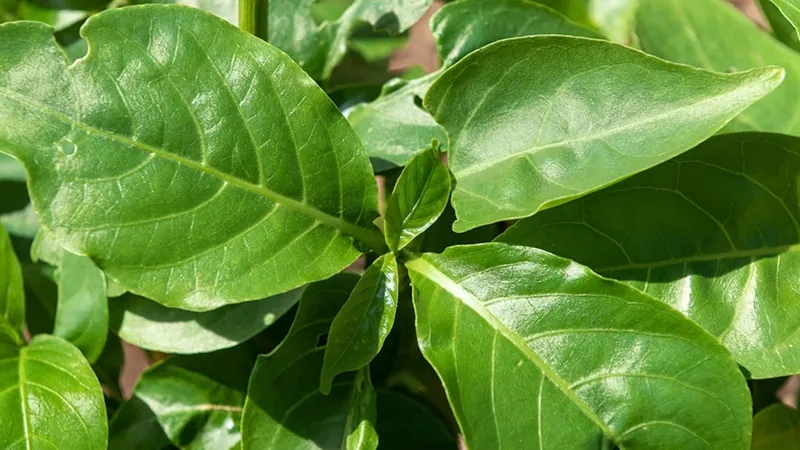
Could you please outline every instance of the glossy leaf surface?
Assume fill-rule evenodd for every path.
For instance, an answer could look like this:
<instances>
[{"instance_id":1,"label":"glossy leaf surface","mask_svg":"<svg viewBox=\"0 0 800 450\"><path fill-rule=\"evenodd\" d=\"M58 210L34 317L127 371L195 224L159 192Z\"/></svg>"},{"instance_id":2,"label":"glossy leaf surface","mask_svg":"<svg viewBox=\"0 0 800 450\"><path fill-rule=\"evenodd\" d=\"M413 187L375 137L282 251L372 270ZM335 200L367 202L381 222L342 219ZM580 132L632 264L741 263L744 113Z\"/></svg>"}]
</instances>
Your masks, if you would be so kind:
<instances>
[{"instance_id":1,"label":"glossy leaf surface","mask_svg":"<svg viewBox=\"0 0 800 450\"><path fill-rule=\"evenodd\" d=\"M753 431L752 450L782 450L800 448L800 412L793 408L782 404L775 404L758 413L754 418L753 423Z\"/></svg>"},{"instance_id":2,"label":"glossy leaf surface","mask_svg":"<svg viewBox=\"0 0 800 450\"><path fill-rule=\"evenodd\" d=\"M339 272L359 256L350 235L382 247L380 232L371 223L377 212L376 189L369 164L355 134L329 99L284 53L213 16L196 9L170 5L147 5L106 11L89 19L81 32L93 47L89 56L68 67L46 27L25 21L0 27L0 80L0 119L7 125L0 133L1 146L27 162L34 204L41 220L67 249L90 256L108 275L130 290L171 307L202 310L275 295Z\"/></svg>"},{"instance_id":3,"label":"glossy leaf surface","mask_svg":"<svg viewBox=\"0 0 800 450\"><path fill-rule=\"evenodd\" d=\"M721 135L668 162L597 193L519 222L498 239L505 242L541 248L575 260L604 275L624 281L672 305L720 339L752 378L768 378L800 372L800 285L794 275L800 263L800 190L800 138L762 133Z\"/></svg>"},{"instance_id":4,"label":"glossy leaf surface","mask_svg":"<svg viewBox=\"0 0 800 450\"><path fill-rule=\"evenodd\" d=\"M14 330L21 339L25 322L25 300L21 267L12 247L10 239L3 226L0 224L0 322Z\"/></svg>"},{"instance_id":5,"label":"glossy leaf surface","mask_svg":"<svg viewBox=\"0 0 800 450\"><path fill-rule=\"evenodd\" d=\"M778 68L767 68L734 74L720 74L672 64L629 48L597 40L556 36L538 36L501 41L475 52L445 72L428 91L424 104L450 136L449 166L457 182L451 198L459 220L453 226L459 232L502 220L521 218L574 199L656 165L687 150L711 136L750 104L767 94L781 82L784 73Z\"/></svg>"},{"instance_id":6,"label":"glossy leaf surface","mask_svg":"<svg viewBox=\"0 0 800 450\"><path fill-rule=\"evenodd\" d=\"M746 449L750 442L751 401L745 381L729 354L713 337L672 308L624 284L599 277L581 265L537 249L493 244L449 248L442 255L428 254L407 263L413 287L420 349L440 375L467 445L472 448L521 447L533 441L541 448L598 448L608 438L621 448Z\"/></svg>"},{"instance_id":7,"label":"glossy leaf surface","mask_svg":"<svg viewBox=\"0 0 800 450\"><path fill-rule=\"evenodd\" d=\"M646 52L673 61L720 72L738 72L771 64L781 65L786 71L786 80L779 88L731 121L724 131L766 131L800 135L800 112L796 107L796 98L800 97L800 55L779 43L756 25L747 17L727 2L715 0L639 0L636 22L636 32L640 46Z\"/></svg>"},{"instance_id":8,"label":"glossy leaf surface","mask_svg":"<svg viewBox=\"0 0 800 450\"><path fill-rule=\"evenodd\" d=\"M340 377L335 382L329 395L325 396L319 390L325 345L331 323L355 287L358 277L348 274L340 274L328 280L309 285L303 293L297 315L287 338L274 352L259 358L250 380L242 425L242 450L280 450L290 448L321 449L334 448L374 450L377 446L377 436L374 431L375 417L375 395L366 369Z\"/></svg>"},{"instance_id":9,"label":"glossy leaf surface","mask_svg":"<svg viewBox=\"0 0 800 450\"><path fill-rule=\"evenodd\" d=\"M395 253L403 248L432 225L442 213L449 200L451 180L448 169L441 160L441 155L437 149L431 148L414 157L403 170L395 186L386 210L384 228L386 239L390 249Z\"/></svg>"},{"instance_id":10,"label":"glossy leaf surface","mask_svg":"<svg viewBox=\"0 0 800 450\"><path fill-rule=\"evenodd\" d=\"M488 2L481 0L467 0L448 4L436 13L431 20L431 27L444 67L451 65L471 52L500 39L537 34L562 34L593 37L598 36L591 31L575 24L551 10L532 3L519 0L500 0ZM431 85L442 72L438 71L425 77L412 81L400 88L385 94L372 103L356 107L348 118L362 140L369 155L395 165L404 165L415 155L431 145L434 140L446 151L448 147L448 138L445 132L421 106L421 100Z\"/></svg>"},{"instance_id":11,"label":"glossy leaf surface","mask_svg":"<svg viewBox=\"0 0 800 450\"><path fill-rule=\"evenodd\" d=\"M205 353L234 346L249 339L269 326L290 309L299 299L303 289L298 289L262 300L227 306L207 312L195 312L165 307L155 302L131 294L115 299L111 299L109 303L111 328L123 339L141 348L169 353L186 354Z\"/></svg>"},{"instance_id":12,"label":"glossy leaf surface","mask_svg":"<svg viewBox=\"0 0 800 450\"><path fill-rule=\"evenodd\" d=\"M335 377L342 373L357 370L369 364L381 349L385 340L393 326L398 304L399 279L397 262L393 255L383 255L368 267L331 324L324 355L324 359L319 389L325 394L329 394Z\"/></svg>"},{"instance_id":13,"label":"glossy leaf surface","mask_svg":"<svg viewBox=\"0 0 800 450\"><path fill-rule=\"evenodd\" d=\"M53 334L67 340L80 349L90 363L94 363L103 351L109 327L109 314L105 275L94 264L88 257L76 255L64 250L61 260L58 277L58 303Z\"/></svg>"},{"instance_id":14,"label":"glossy leaf surface","mask_svg":"<svg viewBox=\"0 0 800 450\"><path fill-rule=\"evenodd\" d=\"M171 442L182 449L193 450L218 449L223 450L238 448L241 438L240 425L246 392L248 376L252 367L252 359L245 348L237 348L200 356L175 356L157 364L146 371L137 383L134 395L147 405Z\"/></svg>"},{"instance_id":15,"label":"glossy leaf surface","mask_svg":"<svg viewBox=\"0 0 800 450\"><path fill-rule=\"evenodd\" d=\"M34 449L43 448L65 450L106 450L108 432L106 414L102 390L90 366L78 349L63 339L51 336L35 336L29 346L19 346L20 342L11 338L0 330L0 407L2 414L2 426L0 430L0 442L9 449Z\"/></svg>"}]
</instances>

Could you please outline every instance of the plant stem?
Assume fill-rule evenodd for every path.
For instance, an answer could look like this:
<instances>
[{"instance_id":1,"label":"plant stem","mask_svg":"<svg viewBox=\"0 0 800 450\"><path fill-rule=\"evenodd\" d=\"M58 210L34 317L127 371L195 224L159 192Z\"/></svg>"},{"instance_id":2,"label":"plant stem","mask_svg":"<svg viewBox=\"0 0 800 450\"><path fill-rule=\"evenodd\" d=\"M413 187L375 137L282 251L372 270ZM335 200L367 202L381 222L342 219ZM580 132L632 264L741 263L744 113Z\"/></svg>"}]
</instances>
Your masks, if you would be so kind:
<instances>
[{"instance_id":1,"label":"plant stem","mask_svg":"<svg viewBox=\"0 0 800 450\"><path fill-rule=\"evenodd\" d=\"M268 41L269 11L269 0L239 0L239 4L238 8L239 14L239 28L244 31L248 32L265 41Z\"/></svg>"}]
</instances>

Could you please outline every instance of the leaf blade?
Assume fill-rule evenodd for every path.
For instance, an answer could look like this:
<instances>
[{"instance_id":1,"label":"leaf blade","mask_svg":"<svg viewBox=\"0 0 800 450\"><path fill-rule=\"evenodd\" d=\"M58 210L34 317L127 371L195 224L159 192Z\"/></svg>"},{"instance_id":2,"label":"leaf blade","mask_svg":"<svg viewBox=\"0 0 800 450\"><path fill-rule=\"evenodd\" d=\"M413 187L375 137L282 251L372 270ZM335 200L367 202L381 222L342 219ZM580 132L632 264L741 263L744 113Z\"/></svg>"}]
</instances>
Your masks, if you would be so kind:
<instances>
[{"instance_id":1,"label":"leaf blade","mask_svg":"<svg viewBox=\"0 0 800 450\"><path fill-rule=\"evenodd\" d=\"M725 350L702 329L658 301L624 285L601 278L579 265L539 250L491 244L449 248L441 255L427 254L407 264L414 285L420 348L443 380L468 445L493 448L505 442L541 441L544 447L596 445L608 437L622 447L650 446L655 442L691 448L744 448L749 444L750 398L743 378ZM635 358L613 357L615 345L637 349ZM479 411L491 411L503 425L487 423ZM698 401L703 414L687 414L686 404ZM713 436L720 424L725 423L726 432ZM648 400L658 403L658 409L645 406ZM647 342L646 347L637 347L635 342ZM539 392L528 392L537 385Z\"/></svg>"},{"instance_id":2,"label":"leaf blade","mask_svg":"<svg viewBox=\"0 0 800 450\"><path fill-rule=\"evenodd\" d=\"M597 190L684 152L709 137L749 105L776 87L783 79L782 69L768 68L726 75L675 65L619 45L583 38L550 36L511 39L492 44L460 61L439 78L426 94L425 103L432 115L448 132L451 142L449 165L457 182L452 199L458 218L453 230L463 231L498 221L526 217ZM639 105L620 112L616 104ZM641 148L644 139L658 143ZM547 77L536 76L540 71L555 74ZM623 80L638 80L632 86ZM668 98L658 94L669 91Z\"/></svg>"},{"instance_id":3,"label":"leaf blade","mask_svg":"<svg viewBox=\"0 0 800 450\"><path fill-rule=\"evenodd\" d=\"M0 312L1 310L0 319L4 320L6 324L16 331L19 338L23 337L23 328L25 324L25 299L21 267L12 247L11 241L2 224L0 224Z\"/></svg>"}]
</instances>

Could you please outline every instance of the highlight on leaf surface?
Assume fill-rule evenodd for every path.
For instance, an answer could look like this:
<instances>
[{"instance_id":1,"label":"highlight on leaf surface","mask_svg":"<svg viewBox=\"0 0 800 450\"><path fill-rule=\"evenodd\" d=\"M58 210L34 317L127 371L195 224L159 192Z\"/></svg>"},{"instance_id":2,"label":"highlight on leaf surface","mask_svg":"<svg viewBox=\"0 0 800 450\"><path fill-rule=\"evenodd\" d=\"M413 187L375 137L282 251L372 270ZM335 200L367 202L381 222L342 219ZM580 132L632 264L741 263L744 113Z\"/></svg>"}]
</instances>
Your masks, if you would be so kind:
<instances>
[{"instance_id":1,"label":"highlight on leaf surface","mask_svg":"<svg viewBox=\"0 0 800 450\"><path fill-rule=\"evenodd\" d=\"M721 74L670 63L629 48L602 41L564 36L537 36L504 40L476 51L446 71L427 92L424 103L436 120L446 129L450 138L449 166L457 183L451 198L458 218L453 228L460 232L497 221L528 217L544 209L563 204L663 162L687 150L714 134L745 108L774 89L783 80L783 69L771 67L732 74Z\"/></svg>"},{"instance_id":2,"label":"highlight on leaf surface","mask_svg":"<svg viewBox=\"0 0 800 450\"><path fill-rule=\"evenodd\" d=\"M127 289L171 307L201 311L278 294L340 272L359 256L354 239L378 248L384 246L379 230L371 223L377 214L377 191L368 162L357 136L322 90L284 53L214 16L192 8L167 5L150 5L105 11L90 18L80 32L91 43L88 56L69 65L45 26L27 21L0 25L0 108L0 145L26 164L32 201L42 222L66 249L89 256L112 278Z\"/></svg>"}]
</instances>

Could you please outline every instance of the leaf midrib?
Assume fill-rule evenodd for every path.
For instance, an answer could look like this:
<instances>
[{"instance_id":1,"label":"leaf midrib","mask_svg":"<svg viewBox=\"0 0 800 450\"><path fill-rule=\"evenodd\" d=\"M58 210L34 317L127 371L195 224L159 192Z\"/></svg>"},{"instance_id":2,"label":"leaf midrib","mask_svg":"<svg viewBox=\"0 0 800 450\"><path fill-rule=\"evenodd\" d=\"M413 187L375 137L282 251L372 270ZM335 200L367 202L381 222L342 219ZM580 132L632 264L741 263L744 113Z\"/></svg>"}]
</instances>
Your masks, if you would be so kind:
<instances>
[{"instance_id":1,"label":"leaf midrib","mask_svg":"<svg viewBox=\"0 0 800 450\"><path fill-rule=\"evenodd\" d=\"M647 263L632 263L607 267L594 267L594 270L601 272L611 272L627 270L659 268L679 264L706 262L728 259L749 258L764 256L775 256L785 253L800 251L800 243L795 245L771 247L766 247L748 250L733 250L726 252L714 253L675 258Z\"/></svg>"},{"instance_id":2,"label":"leaf midrib","mask_svg":"<svg viewBox=\"0 0 800 450\"><path fill-rule=\"evenodd\" d=\"M384 246L383 237L377 229L371 229L347 222L338 217L332 216L307 204L284 195L260 185L256 185L228 174L217 169L169 152L163 149L117 134L105 131L98 128L81 123L68 116L37 102L32 101L14 92L0 87L0 94L6 97L24 104L33 109L48 115L75 128L81 129L88 134L97 136L121 143L135 148L147 153L172 161L216 178L228 184L284 205L306 215L323 224L339 230L378 249Z\"/></svg>"},{"instance_id":3,"label":"leaf midrib","mask_svg":"<svg viewBox=\"0 0 800 450\"><path fill-rule=\"evenodd\" d=\"M456 282L423 257L406 262L406 267L423 275L459 300L470 308L517 348L539 369L546 378L564 393L566 397L603 431L606 436L613 440L620 449L624 450L623 446L618 442L618 438L606 424L570 389L569 384L548 366L526 343L482 305L479 299Z\"/></svg>"}]
</instances>

